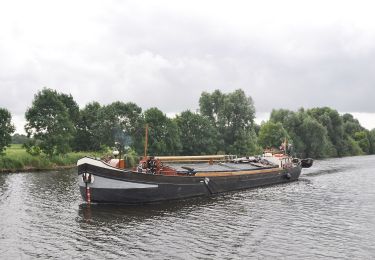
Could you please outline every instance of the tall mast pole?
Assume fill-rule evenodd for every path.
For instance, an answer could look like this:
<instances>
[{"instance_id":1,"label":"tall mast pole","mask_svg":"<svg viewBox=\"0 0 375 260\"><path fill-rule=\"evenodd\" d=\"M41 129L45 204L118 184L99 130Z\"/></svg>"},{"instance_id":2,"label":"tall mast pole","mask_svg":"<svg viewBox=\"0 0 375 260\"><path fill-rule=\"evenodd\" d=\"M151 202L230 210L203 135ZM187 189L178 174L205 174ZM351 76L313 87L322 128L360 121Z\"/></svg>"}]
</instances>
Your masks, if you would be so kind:
<instances>
[{"instance_id":1,"label":"tall mast pole","mask_svg":"<svg viewBox=\"0 0 375 260\"><path fill-rule=\"evenodd\" d=\"M144 153L144 158L148 157L147 156L148 139L148 124L146 124L145 131L145 138Z\"/></svg>"},{"instance_id":2,"label":"tall mast pole","mask_svg":"<svg viewBox=\"0 0 375 260\"><path fill-rule=\"evenodd\" d=\"M287 137L285 137L285 142L284 140L285 144L284 151L284 155L287 155Z\"/></svg>"}]
</instances>

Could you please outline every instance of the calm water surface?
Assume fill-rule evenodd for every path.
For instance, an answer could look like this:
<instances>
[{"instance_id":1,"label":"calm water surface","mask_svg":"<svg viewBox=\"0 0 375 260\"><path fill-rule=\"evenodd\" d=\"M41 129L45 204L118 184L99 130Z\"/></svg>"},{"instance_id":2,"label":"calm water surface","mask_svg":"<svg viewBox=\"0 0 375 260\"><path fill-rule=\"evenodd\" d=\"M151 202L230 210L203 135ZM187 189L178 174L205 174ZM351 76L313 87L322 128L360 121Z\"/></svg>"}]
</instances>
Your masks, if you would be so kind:
<instances>
[{"instance_id":1,"label":"calm water surface","mask_svg":"<svg viewBox=\"0 0 375 260\"><path fill-rule=\"evenodd\" d=\"M298 182L225 194L216 197L196 199L145 206L87 205L83 203L79 193L75 171L32 173L0 174L0 259L54 258L69 259L75 258L94 259L245 259L375 259L375 156L365 156L317 161L311 169L305 169Z\"/></svg>"}]
</instances>

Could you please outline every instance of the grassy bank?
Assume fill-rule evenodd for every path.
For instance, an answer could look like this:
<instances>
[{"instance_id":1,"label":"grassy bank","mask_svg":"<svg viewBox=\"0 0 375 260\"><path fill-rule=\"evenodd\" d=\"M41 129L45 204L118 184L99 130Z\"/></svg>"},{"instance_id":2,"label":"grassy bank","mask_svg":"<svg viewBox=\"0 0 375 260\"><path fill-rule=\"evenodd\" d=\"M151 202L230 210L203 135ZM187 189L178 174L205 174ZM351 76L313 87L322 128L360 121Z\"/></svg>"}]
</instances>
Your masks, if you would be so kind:
<instances>
[{"instance_id":1,"label":"grassy bank","mask_svg":"<svg viewBox=\"0 0 375 260\"><path fill-rule=\"evenodd\" d=\"M21 145L13 144L5 150L5 156L0 156L0 172L7 172L41 170L56 169L68 167L72 167L77 164L77 160L85 156L101 157L103 154L88 152L72 152L65 155L56 156L50 157L43 155L33 156L27 153L25 149Z\"/></svg>"}]
</instances>

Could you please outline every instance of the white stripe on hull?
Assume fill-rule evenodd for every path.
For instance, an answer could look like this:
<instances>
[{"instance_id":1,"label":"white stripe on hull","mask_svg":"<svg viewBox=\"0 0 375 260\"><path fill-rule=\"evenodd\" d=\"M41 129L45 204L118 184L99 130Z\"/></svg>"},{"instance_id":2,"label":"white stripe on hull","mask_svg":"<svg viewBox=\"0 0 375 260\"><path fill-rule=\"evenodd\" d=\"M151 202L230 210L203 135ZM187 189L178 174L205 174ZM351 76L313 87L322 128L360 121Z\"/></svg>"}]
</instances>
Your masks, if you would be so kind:
<instances>
[{"instance_id":1,"label":"white stripe on hull","mask_svg":"<svg viewBox=\"0 0 375 260\"><path fill-rule=\"evenodd\" d=\"M113 170L121 172L123 172L123 170L112 166L100 160L95 159L87 157L85 157L80 159L79 159L77 163L77 166L84 164L88 164L102 168Z\"/></svg>"},{"instance_id":2,"label":"white stripe on hull","mask_svg":"<svg viewBox=\"0 0 375 260\"><path fill-rule=\"evenodd\" d=\"M158 185L137 183L125 181L106 178L99 176L93 175L94 177L94 182L88 184L88 187L92 188L111 189L137 189L154 188L158 188ZM84 187L85 187L85 183L84 183L82 178L82 174L78 176L79 182L79 186Z\"/></svg>"}]
</instances>

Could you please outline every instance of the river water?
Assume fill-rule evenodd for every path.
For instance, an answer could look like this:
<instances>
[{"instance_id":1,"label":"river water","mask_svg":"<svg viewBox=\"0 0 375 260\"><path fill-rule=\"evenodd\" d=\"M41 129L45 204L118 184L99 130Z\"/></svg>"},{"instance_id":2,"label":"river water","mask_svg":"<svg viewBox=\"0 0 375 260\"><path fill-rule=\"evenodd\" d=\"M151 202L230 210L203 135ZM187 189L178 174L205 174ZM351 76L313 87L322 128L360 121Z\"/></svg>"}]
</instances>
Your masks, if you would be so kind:
<instances>
[{"instance_id":1,"label":"river water","mask_svg":"<svg viewBox=\"0 0 375 260\"><path fill-rule=\"evenodd\" d=\"M375 156L364 156L316 161L312 168L304 170L298 182L223 194L215 197L195 199L143 206L85 205L79 194L75 170L27 173L0 174L0 259L54 258L68 259L249 259L375 259Z\"/></svg>"}]
</instances>

